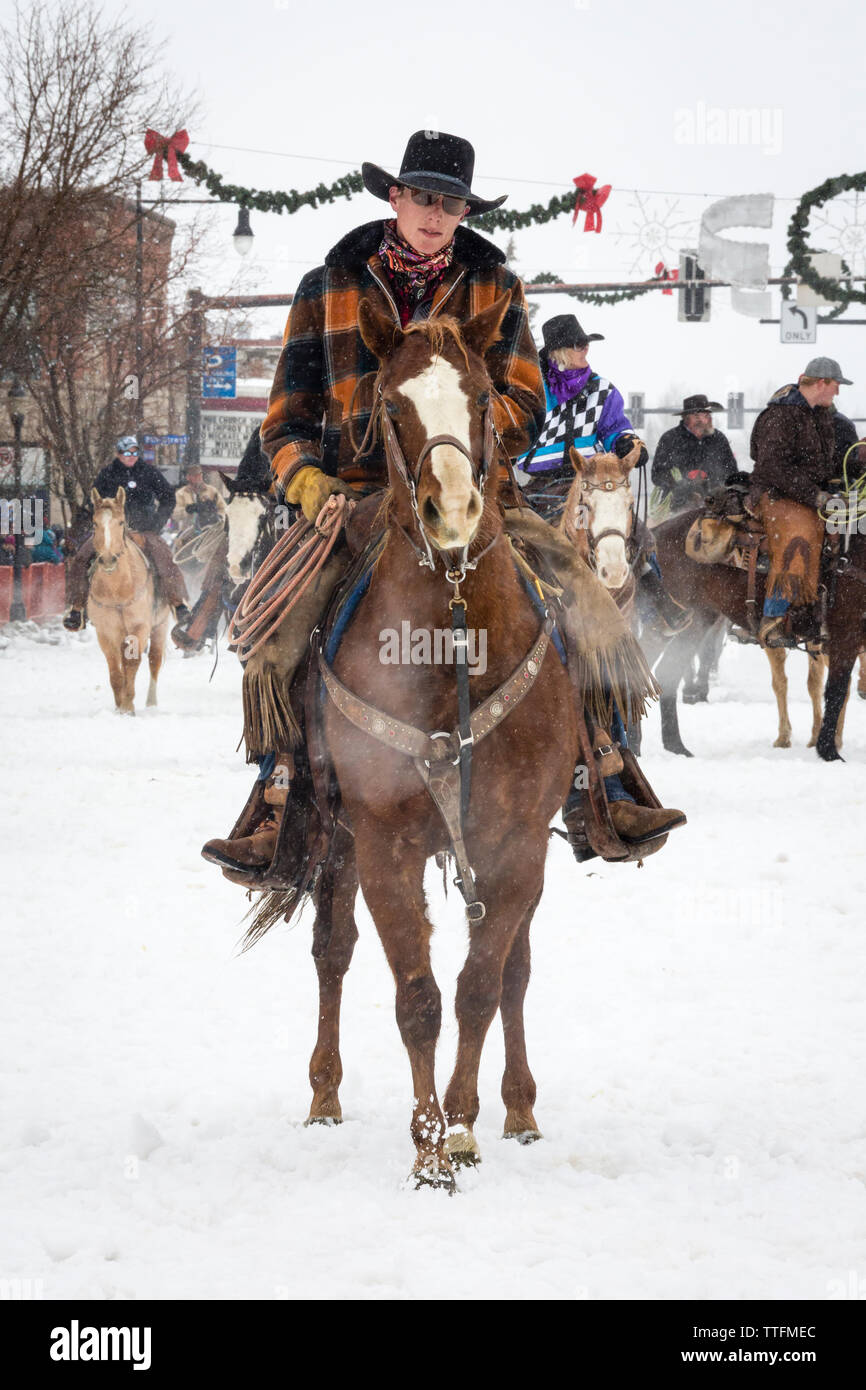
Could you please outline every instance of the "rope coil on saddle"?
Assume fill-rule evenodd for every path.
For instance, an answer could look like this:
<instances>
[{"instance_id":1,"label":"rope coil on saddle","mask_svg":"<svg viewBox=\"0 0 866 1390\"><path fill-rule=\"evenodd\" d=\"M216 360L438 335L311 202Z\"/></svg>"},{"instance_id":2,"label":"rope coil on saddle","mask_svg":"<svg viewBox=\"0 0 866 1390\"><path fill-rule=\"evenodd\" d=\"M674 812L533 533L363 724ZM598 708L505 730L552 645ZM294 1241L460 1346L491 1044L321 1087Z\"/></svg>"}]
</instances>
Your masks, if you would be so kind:
<instances>
[{"instance_id":1,"label":"rope coil on saddle","mask_svg":"<svg viewBox=\"0 0 866 1390\"><path fill-rule=\"evenodd\" d=\"M251 580L229 624L229 644L243 664L276 633L303 594L319 573L335 546L347 518L356 503L341 494L332 494L313 524L302 515L273 547Z\"/></svg>"},{"instance_id":2,"label":"rope coil on saddle","mask_svg":"<svg viewBox=\"0 0 866 1390\"><path fill-rule=\"evenodd\" d=\"M197 533L192 527L180 533L174 547L172 557L175 563L180 565L194 561L201 564L207 564L215 553L225 534L225 523L221 520L209 525Z\"/></svg>"}]
</instances>

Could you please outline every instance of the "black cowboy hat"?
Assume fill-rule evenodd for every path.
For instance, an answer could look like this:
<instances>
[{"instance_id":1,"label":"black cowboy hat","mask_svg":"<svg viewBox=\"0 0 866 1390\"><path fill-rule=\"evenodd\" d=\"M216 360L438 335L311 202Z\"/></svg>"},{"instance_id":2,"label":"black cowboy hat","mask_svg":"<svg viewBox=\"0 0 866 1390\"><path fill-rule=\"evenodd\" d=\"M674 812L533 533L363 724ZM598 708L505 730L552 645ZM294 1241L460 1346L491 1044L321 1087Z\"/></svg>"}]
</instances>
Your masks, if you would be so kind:
<instances>
[{"instance_id":1,"label":"black cowboy hat","mask_svg":"<svg viewBox=\"0 0 866 1390\"><path fill-rule=\"evenodd\" d=\"M691 396L685 397L683 401L683 407L681 411L671 411L672 414L683 416L691 413L721 411L726 408L721 404L710 400L705 394L698 394Z\"/></svg>"},{"instance_id":2,"label":"black cowboy hat","mask_svg":"<svg viewBox=\"0 0 866 1390\"><path fill-rule=\"evenodd\" d=\"M605 336L597 333L588 334L584 331L576 316L572 314L563 314L551 318L542 325L542 332L545 348L548 353L553 350L563 348L580 348L593 341L602 340Z\"/></svg>"},{"instance_id":3,"label":"black cowboy hat","mask_svg":"<svg viewBox=\"0 0 866 1390\"><path fill-rule=\"evenodd\" d=\"M497 208L505 201L507 194L492 200L484 200L471 191L475 157L474 147L467 140L442 132L418 131L409 138L399 173L396 177L375 164L364 162L361 169L364 185L373 195L387 201L391 186L404 184L414 188L463 198L467 201L469 215L477 215Z\"/></svg>"}]
</instances>

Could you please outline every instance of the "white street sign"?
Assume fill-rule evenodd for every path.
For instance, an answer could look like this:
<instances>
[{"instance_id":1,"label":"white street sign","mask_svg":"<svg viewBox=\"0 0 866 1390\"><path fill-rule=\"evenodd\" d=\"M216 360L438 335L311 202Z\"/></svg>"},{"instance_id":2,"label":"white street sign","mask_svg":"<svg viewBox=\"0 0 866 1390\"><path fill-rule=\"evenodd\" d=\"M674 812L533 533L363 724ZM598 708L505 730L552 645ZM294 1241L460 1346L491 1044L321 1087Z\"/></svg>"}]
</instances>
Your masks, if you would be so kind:
<instances>
[{"instance_id":1,"label":"white street sign","mask_svg":"<svg viewBox=\"0 0 866 1390\"><path fill-rule=\"evenodd\" d=\"M780 318L780 341L784 344L796 345L815 344L817 336L817 307L803 306L782 300Z\"/></svg>"}]
</instances>

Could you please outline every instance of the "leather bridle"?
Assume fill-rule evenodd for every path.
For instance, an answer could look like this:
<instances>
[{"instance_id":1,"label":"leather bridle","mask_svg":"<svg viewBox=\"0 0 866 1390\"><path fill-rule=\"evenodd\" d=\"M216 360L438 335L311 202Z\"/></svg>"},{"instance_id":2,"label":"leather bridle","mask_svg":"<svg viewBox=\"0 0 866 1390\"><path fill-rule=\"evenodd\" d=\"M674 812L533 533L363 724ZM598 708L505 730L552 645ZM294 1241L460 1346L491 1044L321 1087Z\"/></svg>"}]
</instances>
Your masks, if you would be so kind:
<instances>
[{"instance_id":1,"label":"leather bridle","mask_svg":"<svg viewBox=\"0 0 866 1390\"><path fill-rule=\"evenodd\" d=\"M493 421L492 401L488 398L482 424L482 457L479 465L462 441L452 434L443 433L428 438L419 452L412 470L407 462L385 402L381 380L376 381L377 398L364 439L356 455L356 460L362 457L376 421L381 429L387 461L403 484L408 494L414 518L424 549L420 549L403 526L399 527L411 544L422 566L435 570L436 566L434 548L421 518L417 500L417 487L424 461L434 448L443 445L453 447L469 461L473 484L479 489L483 502L485 486L494 457L496 433ZM468 561L468 547L463 547L458 567L462 579L467 569L474 569L478 561L491 546L487 546L472 561ZM443 563L449 573L448 565L443 557Z\"/></svg>"},{"instance_id":2,"label":"leather bridle","mask_svg":"<svg viewBox=\"0 0 866 1390\"><path fill-rule=\"evenodd\" d=\"M596 569L596 548L599 542L605 538L614 537L622 540L625 546L627 559L630 566L635 562L637 547L633 534L634 506L632 502L631 514L632 522L630 530L626 532L619 528L607 527L596 533L589 527L585 528L588 542L592 568ZM608 493L620 490L630 490L629 480L625 478L618 482L614 482L610 479L596 483L584 479L581 484L581 493L600 491Z\"/></svg>"}]
</instances>

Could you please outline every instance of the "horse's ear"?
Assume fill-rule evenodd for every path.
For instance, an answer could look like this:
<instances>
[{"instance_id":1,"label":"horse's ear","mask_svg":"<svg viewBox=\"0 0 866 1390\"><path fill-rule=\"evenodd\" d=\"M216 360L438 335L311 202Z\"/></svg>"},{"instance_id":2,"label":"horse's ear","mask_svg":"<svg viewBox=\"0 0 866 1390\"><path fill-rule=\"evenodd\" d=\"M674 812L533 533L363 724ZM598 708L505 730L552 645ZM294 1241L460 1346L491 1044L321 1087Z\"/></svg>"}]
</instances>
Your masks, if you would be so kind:
<instances>
[{"instance_id":1,"label":"horse's ear","mask_svg":"<svg viewBox=\"0 0 866 1390\"><path fill-rule=\"evenodd\" d=\"M103 499L102 499L101 495L95 487L91 487L90 497L91 503L94 508L98 506Z\"/></svg>"},{"instance_id":2,"label":"horse's ear","mask_svg":"<svg viewBox=\"0 0 866 1390\"><path fill-rule=\"evenodd\" d=\"M358 326L364 343L381 364L391 356L398 338L402 336L402 329L392 318L378 312L368 300L362 298L358 312Z\"/></svg>"},{"instance_id":3,"label":"horse's ear","mask_svg":"<svg viewBox=\"0 0 866 1390\"><path fill-rule=\"evenodd\" d=\"M125 505L126 495L125 489L120 485L117 489L114 500L115 503L121 506Z\"/></svg>"},{"instance_id":4,"label":"horse's ear","mask_svg":"<svg viewBox=\"0 0 866 1390\"><path fill-rule=\"evenodd\" d=\"M569 458L576 474L582 474L584 461L583 457L574 446L571 446L569 452Z\"/></svg>"},{"instance_id":5,"label":"horse's ear","mask_svg":"<svg viewBox=\"0 0 866 1390\"><path fill-rule=\"evenodd\" d=\"M461 333L466 346L483 358L489 347L499 339L502 322L511 303L511 292L507 291L492 304L477 314L461 327Z\"/></svg>"},{"instance_id":6,"label":"horse's ear","mask_svg":"<svg viewBox=\"0 0 866 1390\"><path fill-rule=\"evenodd\" d=\"M234 480L221 469L216 469L224 485L230 496L233 496L236 489L236 484Z\"/></svg>"}]
</instances>

